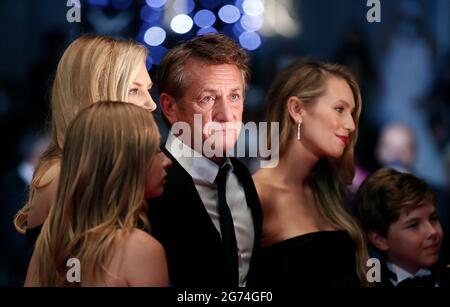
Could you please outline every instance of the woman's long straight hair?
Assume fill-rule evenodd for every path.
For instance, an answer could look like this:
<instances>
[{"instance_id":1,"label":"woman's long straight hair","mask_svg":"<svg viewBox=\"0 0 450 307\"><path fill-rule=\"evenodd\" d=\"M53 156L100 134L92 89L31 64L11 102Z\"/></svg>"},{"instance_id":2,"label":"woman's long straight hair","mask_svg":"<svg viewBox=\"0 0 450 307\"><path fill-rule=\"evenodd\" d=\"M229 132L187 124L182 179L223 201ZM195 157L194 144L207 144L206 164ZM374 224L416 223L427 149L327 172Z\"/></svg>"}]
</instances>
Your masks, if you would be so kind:
<instances>
[{"instance_id":1,"label":"woman's long straight hair","mask_svg":"<svg viewBox=\"0 0 450 307\"><path fill-rule=\"evenodd\" d=\"M315 103L319 97L323 95L328 78L335 77L345 80L349 86L353 94L355 102L355 109L352 115L355 125L355 131L350 134L349 143L341 157L337 159L326 157L320 159L313 168L310 181L316 203L321 214L336 227L347 232L354 242L356 247L357 270L360 281L363 285L367 285L366 274L366 265L368 254L365 237L362 229L345 204L345 193L347 186L351 184L354 174L354 160L353 151L357 138L359 118L361 111L362 100L358 83L352 74L344 66L311 59L299 59L281 71L273 83L269 91L267 101L267 122L278 122L280 131L279 144L279 154L281 158L294 140L295 136L297 123L291 119L287 105L288 99L293 96L297 97L306 105ZM269 146L271 138L270 129L267 137Z\"/></svg>"},{"instance_id":2,"label":"woman's long straight hair","mask_svg":"<svg viewBox=\"0 0 450 307\"><path fill-rule=\"evenodd\" d=\"M50 128L51 142L36 165L29 193L27 204L18 212L14 221L15 227L20 233L24 233L27 227L26 223L30 206L35 191L48 185L53 179L41 181L44 175L56 162L60 161L67 128L70 122L80 110L98 101L107 100L127 101L127 91L138 73L141 64L146 62L147 52L145 47L132 41L120 40L104 36L85 35L73 41L65 51L58 65L52 88L51 99L51 117Z\"/></svg>"},{"instance_id":3,"label":"woman's long straight hair","mask_svg":"<svg viewBox=\"0 0 450 307\"><path fill-rule=\"evenodd\" d=\"M35 246L36 274L33 282L38 286L73 286L66 279L67 268L65 263L70 257L79 259L81 266L81 286L106 285L106 277L111 276L107 269L118 233L127 234L139 225L148 226L144 196L146 174L159 148L159 132L150 112L133 104L118 102L99 102L80 112L69 126L63 152L60 176L55 204L51 207L50 212Z\"/></svg>"}]
</instances>

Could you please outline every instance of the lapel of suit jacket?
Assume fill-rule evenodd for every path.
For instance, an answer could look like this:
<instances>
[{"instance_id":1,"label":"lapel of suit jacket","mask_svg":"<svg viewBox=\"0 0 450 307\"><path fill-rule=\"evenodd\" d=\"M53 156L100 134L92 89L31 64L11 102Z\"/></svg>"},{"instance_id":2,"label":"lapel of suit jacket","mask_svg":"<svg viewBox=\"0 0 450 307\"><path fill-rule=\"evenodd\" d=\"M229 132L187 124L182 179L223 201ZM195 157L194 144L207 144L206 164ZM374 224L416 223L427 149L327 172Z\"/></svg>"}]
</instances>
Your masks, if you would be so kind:
<instances>
[{"instance_id":1,"label":"lapel of suit jacket","mask_svg":"<svg viewBox=\"0 0 450 307\"><path fill-rule=\"evenodd\" d=\"M177 193L181 202L177 207L185 206L183 212L185 212L187 216L183 219L190 221L189 223L194 226L201 229L207 230L214 233L217 240L221 241L220 233L217 230L203 203L192 178L190 175L163 145L161 149L172 161L172 166L168 171L168 175L171 179L167 181L166 185L168 189L167 192L173 193Z\"/></svg>"},{"instance_id":2,"label":"lapel of suit jacket","mask_svg":"<svg viewBox=\"0 0 450 307\"><path fill-rule=\"evenodd\" d=\"M250 174L249 174L247 169L242 164L238 159L234 158L230 158L234 168L234 172L238 178L244 189L247 203L251 210L255 225L255 229L259 229L262 224L261 215L262 217L262 211L259 199L252 179Z\"/></svg>"}]
</instances>

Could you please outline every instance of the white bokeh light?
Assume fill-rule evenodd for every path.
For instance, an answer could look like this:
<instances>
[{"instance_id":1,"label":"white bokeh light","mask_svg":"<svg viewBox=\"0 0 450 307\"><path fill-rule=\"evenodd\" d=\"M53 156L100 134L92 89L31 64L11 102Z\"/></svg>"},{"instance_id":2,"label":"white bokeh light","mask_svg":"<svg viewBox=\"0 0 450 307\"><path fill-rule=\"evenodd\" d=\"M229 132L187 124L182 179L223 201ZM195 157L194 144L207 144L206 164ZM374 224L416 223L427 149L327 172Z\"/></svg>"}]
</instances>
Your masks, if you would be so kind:
<instances>
[{"instance_id":1,"label":"white bokeh light","mask_svg":"<svg viewBox=\"0 0 450 307\"><path fill-rule=\"evenodd\" d=\"M172 20L170 24L171 29L175 32L179 34L184 34L188 32L192 29L194 23L193 22L192 18L187 15L183 14L182 14L175 16Z\"/></svg>"},{"instance_id":2,"label":"white bokeh light","mask_svg":"<svg viewBox=\"0 0 450 307\"><path fill-rule=\"evenodd\" d=\"M258 16L263 14L264 12L264 4L259 0L245 0L242 5L242 7L245 13L246 14L250 16Z\"/></svg>"},{"instance_id":3,"label":"white bokeh light","mask_svg":"<svg viewBox=\"0 0 450 307\"><path fill-rule=\"evenodd\" d=\"M247 31L257 31L261 29L263 25L264 19L262 15L257 16L243 15L240 21L241 24L243 28Z\"/></svg>"},{"instance_id":4,"label":"white bokeh light","mask_svg":"<svg viewBox=\"0 0 450 307\"><path fill-rule=\"evenodd\" d=\"M151 27L145 32L144 36L144 40L148 45L153 46L157 46L162 44L166 38L166 33L162 28L158 27Z\"/></svg>"}]
</instances>

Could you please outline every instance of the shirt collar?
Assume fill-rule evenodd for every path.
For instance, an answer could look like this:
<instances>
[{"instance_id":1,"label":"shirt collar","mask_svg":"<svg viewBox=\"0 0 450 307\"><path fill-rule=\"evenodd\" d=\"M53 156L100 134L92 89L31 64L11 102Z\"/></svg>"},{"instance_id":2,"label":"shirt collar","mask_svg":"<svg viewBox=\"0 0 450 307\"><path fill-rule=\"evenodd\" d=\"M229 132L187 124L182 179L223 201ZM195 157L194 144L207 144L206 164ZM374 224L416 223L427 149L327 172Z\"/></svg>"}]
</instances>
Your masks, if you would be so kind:
<instances>
[{"instance_id":1,"label":"shirt collar","mask_svg":"<svg viewBox=\"0 0 450 307\"><path fill-rule=\"evenodd\" d=\"M420 269L414 274L412 274L398 266L394 264L387 261L386 264L387 268L398 277L396 281L393 281L397 284L401 282L406 279L416 277L423 276L427 276L431 275L431 271L426 269Z\"/></svg>"},{"instance_id":2,"label":"shirt collar","mask_svg":"<svg viewBox=\"0 0 450 307\"><path fill-rule=\"evenodd\" d=\"M202 181L213 185L219 171L220 166L202 155L185 144L177 137L170 132L169 132L165 146L165 147L195 181ZM231 171L234 169L228 156L223 163L231 165Z\"/></svg>"}]
</instances>

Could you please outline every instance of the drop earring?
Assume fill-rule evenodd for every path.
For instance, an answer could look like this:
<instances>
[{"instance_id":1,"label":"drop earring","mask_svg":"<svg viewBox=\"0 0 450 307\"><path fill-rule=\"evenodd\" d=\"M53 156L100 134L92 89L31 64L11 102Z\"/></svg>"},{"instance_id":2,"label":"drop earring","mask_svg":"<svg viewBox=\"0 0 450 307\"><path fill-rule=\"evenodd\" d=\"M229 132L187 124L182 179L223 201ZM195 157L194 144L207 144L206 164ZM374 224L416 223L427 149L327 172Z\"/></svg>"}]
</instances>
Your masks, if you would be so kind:
<instances>
[{"instance_id":1,"label":"drop earring","mask_svg":"<svg viewBox=\"0 0 450 307\"><path fill-rule=\"evenodd\" d=\"M297 130L297 140L299 140L300 142L301 136L301 123L302 122L298 121Z\"/></svg>"}]
</instances>

